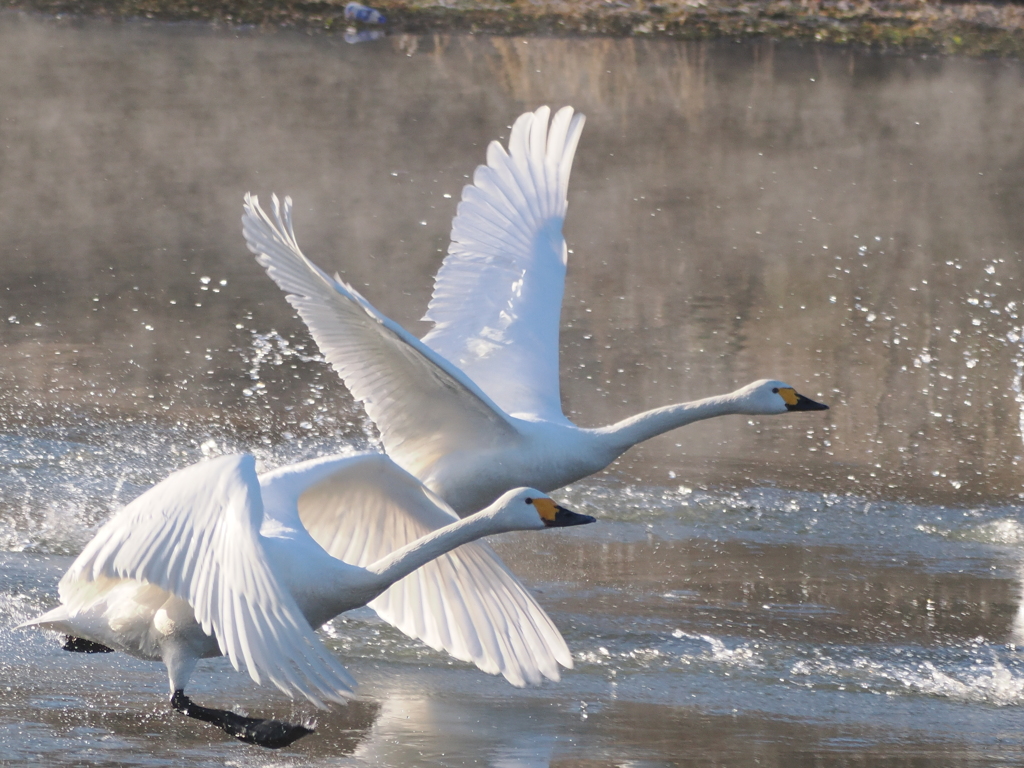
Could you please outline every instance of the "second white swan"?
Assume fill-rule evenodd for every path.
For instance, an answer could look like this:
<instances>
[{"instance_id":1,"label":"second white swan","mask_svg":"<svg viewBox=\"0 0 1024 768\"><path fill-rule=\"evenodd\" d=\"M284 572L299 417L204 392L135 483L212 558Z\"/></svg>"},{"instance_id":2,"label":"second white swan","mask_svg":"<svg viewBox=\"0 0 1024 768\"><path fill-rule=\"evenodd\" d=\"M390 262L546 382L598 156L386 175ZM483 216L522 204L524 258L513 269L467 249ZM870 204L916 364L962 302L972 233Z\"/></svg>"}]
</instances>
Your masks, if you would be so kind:
<instances>
[{"instance_id":1,"label":"second white swan","mask_svg":"<svg viewBox=\"0 0 1024 768\"><path fill-rule=\"evenodd\" d=\"M605 468L629 448L652 437L699 420L730 414L765 415L828 409L781 381L759 380L725 395L654 409L597 430L576 427L562 413L559 388L559 323L568 252L562 233L569 176L584 117L565 106L549 122L550 110L545 107L519 117L511 130L508 153L496 140L487 149L487 164L477 167L472 184L465 186L453 225L448 253L438 273L426 318L435 325L421 341L379 312L351 286L323 272L301 253L292 227L290 198L273 199L273 219L260 208L257 197L246 194L242 223L247 245L297 310L324 355L377 426L387 454L465 516L509 489L526 484L549 492Z\"/></svg>"},{"instance_id":2,"label":"second white swan","mask_svg":"<svg viewBox=\"0 0 1024 768\"><path fill-rule=\"evenodd\" d=\"M252 455L225 456L176 472L125 507L101 527L59 583L60 606L24 624L67 633L66 650L93 652L117 650L166 664L173 708L190 717L212 722L243 741L272 748L285 746L311 732L306 726L254 718L196 705L183 692L199 659L226 654L237 670L243 663L254 682L269 681L290 696L301 695L319 706L351 696L355 682L312 631L340 613L368 604L418 568L484 536L515 530L535 530L594 522L594 518L568 511L534 489L516 489L472 517L460 520L413 478L380 454L314 460L258 478ZM438 630L456 637L469 657L510 658L522 666L536 654L542 667L550 665L543 630L501 573L474 569L471 551L440 577L450 583L436 584L430 595L410 593L420 624L433 621ZM412 542L392 550L393 528L413 529L438 518L449 523L418 538L405 530L396 535Z\"/></svg>"}]
</instances>

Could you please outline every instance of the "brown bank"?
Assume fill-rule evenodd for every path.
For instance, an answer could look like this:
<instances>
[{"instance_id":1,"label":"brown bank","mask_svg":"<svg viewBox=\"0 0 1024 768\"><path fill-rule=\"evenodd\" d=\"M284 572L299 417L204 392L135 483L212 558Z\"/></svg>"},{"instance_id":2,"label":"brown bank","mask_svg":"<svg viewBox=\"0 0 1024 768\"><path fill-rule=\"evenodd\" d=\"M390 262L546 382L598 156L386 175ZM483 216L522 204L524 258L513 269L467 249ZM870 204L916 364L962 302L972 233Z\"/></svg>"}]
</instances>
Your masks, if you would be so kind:
<instances>
[{"instance_id":1,"label":"brown bank","mask_svg":"<svg viewBox=\"0 0 1024 768\"><path fill-rule=\"evenodd\" d=\"M434 31L457 31L504 34L655 36L689 39L768 37L971 55L1019 57L1024 49L1024 6L1016 3L887 2L879 0L634 0L382 0L372 4L388 16L388 33L420 33ZM0 0L0 7L60 15L205 21L241 25L298 27L312 31L335 32L347 30L351 23L344 18L345 0L63 0Z\"/></svg>"}]
</instances>

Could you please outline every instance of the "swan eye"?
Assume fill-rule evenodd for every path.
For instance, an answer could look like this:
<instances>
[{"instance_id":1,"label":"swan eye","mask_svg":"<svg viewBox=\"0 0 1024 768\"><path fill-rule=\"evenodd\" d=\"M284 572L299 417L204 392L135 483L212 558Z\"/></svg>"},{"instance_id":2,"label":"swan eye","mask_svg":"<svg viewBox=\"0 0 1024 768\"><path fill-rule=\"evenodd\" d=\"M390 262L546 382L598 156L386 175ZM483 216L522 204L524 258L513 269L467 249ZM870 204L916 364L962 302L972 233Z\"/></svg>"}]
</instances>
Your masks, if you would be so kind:
<instances>
[{"instance_id":1,"label":"swan eye","mask_svg":"<svg viewBox=\"0 0 1024 768\"><path fill-rule=\"evenodd\" d=\"M775 387L777 388L773 388L772 391L773 393L778 394L779 392L779 388Z\"/></svg>"},{"instance_id":2,"label":"swan eye","mask_svg":"<svg viewBox=\"0 0 1024 768\"><path fill-rule=\"evenodd\" d=\"M532 504L534 500L533 499L528 497L528 498L525 499L525 503L529 505Z\"/></svg>"}]
</instances>

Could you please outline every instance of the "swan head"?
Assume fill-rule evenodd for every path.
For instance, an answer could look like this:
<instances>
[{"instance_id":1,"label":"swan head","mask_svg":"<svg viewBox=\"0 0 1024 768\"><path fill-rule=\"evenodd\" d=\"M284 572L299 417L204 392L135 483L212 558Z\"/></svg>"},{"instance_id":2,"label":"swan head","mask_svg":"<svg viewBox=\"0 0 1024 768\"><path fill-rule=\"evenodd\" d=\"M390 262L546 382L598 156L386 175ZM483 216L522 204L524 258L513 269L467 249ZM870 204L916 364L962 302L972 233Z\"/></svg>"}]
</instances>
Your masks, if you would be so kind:
<instances>
[{"instance_id":1,"label":"swan head","mask_svg":"<svg viewBox=\"0 0 1024 768\"><path fill-rule=\"evenodd\" d=\"M798 393L794 387L777 380L758 380L734 392L738 405L742 408L741 412L757 415L779 414L796 411L811 411L828 410L829 406L815 401Z\"/></svg>"},{"instance_id":2,"label":"swan head","mask_svg":"<svg viewBox=\"0 0 1024 768\"><path fill-rule=\"evenodd\" d=\"M596 522L596 518L572 511L560 505L542 492L531 488L518 488L507 492L491 506L491 514L509 530L538 530L587 524Z\"/></svg>"}]
</instances>

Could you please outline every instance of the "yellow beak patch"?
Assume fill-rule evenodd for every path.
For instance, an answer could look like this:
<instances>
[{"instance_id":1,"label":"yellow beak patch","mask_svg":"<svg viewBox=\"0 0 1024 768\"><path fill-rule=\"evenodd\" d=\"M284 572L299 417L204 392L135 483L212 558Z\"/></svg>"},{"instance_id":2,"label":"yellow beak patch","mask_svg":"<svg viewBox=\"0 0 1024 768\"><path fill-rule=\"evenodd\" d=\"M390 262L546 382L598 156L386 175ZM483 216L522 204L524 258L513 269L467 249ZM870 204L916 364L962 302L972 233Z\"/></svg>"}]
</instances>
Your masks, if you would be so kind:
<instances>
[{"instance_id":1,"label":"yellow beak patch","mask_svg":"<svg viewBox=\"0 0 1024 768\"><path fill-rule=\"evenodd\" d=\"M784 400L787 405L791 406L795 406L799 400L796 391L792 388L784 387L778 389L778 393Z\"/></svg>"},{"instance_id":2,"label":"yellow beak patch","mask_svg":"<svg viewBox=\"0 0 1024 768\"><path fill-rule=\"evenodd\" d=\"M533 499L532 502L543 520L548 521L554 521L557 513L557 505L552 499L546 498Z\"/></svg>"}]
</instances>

